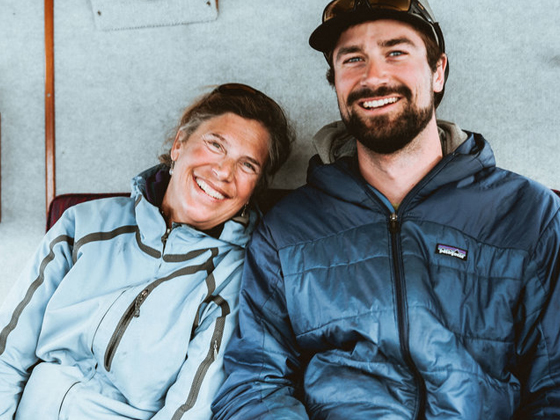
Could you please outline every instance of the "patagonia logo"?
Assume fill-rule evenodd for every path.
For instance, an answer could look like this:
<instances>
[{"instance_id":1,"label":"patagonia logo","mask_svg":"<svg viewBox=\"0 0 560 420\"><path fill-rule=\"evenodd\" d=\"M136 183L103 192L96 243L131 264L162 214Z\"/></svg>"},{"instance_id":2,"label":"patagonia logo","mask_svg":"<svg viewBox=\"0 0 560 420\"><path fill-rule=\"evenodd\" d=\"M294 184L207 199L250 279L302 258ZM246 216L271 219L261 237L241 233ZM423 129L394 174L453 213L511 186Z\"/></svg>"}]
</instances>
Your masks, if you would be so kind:
<instances>
[{"instance_id":1,"label":"patagonia logo","mask_svg":"<svg viewBox=\"0 0 560 420\"><path fill-rule=\"evenodd\" d=\"M441 244L437 244L436 251L437 254L450 256L465 261L467 260L468 251L455 247L447 245Z\"/></svg>"}]
</instances>

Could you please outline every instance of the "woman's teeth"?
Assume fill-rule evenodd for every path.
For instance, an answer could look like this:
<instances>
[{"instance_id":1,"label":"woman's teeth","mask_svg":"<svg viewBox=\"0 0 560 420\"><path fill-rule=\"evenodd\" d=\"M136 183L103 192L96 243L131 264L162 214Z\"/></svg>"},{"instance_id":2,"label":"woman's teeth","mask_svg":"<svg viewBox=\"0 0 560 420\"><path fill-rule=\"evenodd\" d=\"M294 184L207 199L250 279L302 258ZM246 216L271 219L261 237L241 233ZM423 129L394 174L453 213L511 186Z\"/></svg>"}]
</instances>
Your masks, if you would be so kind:
<instances>
[{"instance_id":1,"label":"woman's teeth","mask_svg":"<svg viewBox=\"0 0 560 420\"><path fill-rule=\"evenodd\" d=\"M217 191L212 188L206 183L202 180L198 179L195 180L197 184L205 193L213 198L220 200L223 200L225 197Z\"/></svg>"}]
</instances>

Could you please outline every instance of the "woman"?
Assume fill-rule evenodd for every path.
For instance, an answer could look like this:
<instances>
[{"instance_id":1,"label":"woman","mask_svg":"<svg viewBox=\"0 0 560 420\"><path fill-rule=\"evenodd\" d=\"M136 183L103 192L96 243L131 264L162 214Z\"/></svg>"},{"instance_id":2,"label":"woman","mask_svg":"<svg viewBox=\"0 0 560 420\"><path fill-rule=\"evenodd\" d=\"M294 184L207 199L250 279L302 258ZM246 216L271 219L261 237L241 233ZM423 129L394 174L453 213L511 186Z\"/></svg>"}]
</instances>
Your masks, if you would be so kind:
<instances>
[{"instance_id":1,"label":"woman","mask_svg":"<svg viewBox=\"0 0 560 420\"><path fill-rule=\"evenodd\" d=\"M6 300L0 314L0 419L191 419L210 419L210 402L223 379L222 362L223 350L235 327L239 285L245 246L258 217L251 199L265 189L270 178L288 158L292 135L284 114L277 104L265 95L245 85L228 84L220 86L200 99L183 114L169 153L160 158L163 163L142 173L133 180L131 197L92 201L70 208L47 234L31 264Z\"/></svg>"}]
</instances>

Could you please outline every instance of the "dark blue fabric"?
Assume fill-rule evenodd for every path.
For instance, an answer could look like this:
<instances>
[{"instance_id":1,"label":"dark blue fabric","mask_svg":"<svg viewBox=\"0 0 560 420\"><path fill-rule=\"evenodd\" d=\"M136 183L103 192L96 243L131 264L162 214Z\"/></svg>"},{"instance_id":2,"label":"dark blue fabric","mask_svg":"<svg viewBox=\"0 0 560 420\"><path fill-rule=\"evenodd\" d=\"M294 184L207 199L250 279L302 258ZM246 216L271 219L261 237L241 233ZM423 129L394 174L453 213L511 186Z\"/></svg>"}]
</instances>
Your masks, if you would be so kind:
<instances>
[{"instance_id":1,"label":"dark blue fabric","mask_svg":"<svg viewBox=\"0 0 560 420\"><path fill-rule=\"evenodd\" d=\"M560 199L542 185L496 167L491 148L481 136L471 133L467 141L445 158L407 195L394 216L359 175L351 158L323 166L313 159L308 174L308 185L296 191L268 213L254 235L247 254L241 298L240 326L225 355L228 378L213 408L217 419L527 419L560 419Z\"/></svg>"}]
</instances>

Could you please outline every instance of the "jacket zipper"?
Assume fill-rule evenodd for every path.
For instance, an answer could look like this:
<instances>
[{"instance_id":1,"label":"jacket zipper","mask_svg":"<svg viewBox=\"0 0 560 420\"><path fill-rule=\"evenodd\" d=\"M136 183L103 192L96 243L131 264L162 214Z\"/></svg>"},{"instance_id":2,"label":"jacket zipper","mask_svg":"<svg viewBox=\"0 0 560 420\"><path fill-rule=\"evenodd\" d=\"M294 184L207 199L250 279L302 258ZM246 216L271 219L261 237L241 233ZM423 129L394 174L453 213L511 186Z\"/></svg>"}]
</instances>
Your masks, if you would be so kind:
<instances>
[{"instance_id":1,"label":"jacket zipper","mask_svg":"<svg viewBox=\"0 0 560 420\"><path fill-rule=\"evenodd\" d=\"M107 371L110 370L113 357L120 342L125 332L133 318L138 318L140 315L140 310L141 306L152 290L158 285L158 280L157 282L152 283L138 294L121 319L109 343L106 351L104 364ZM164 255L166 243L172 228L167 228L161 239L163 245L162 256Z\"/></svg>"},{"instance_id":2,"label":"jacket zipper","mask_svg":"<svg viewBox=\"0 0 560 420\"><path fill-rule=\"evenodd\" d=\"M140 316L140 307L151 291L149 288L145 288L138 294L121 319L115 331L112 336L106 351L104 363L106 371L110 371L112 360L118 346L126 330L132 319Z\"/></svg>"},{"instance_id":3,"label":"jacket zipper","mask_svg":"<svg viewBox=\"0 0 560 420\"><path fill-rule=\"evenodd\" d=\"M207 372L211 364L217 360L219 351L223 337L225 326L225 318L229 313L229 309L228 312L223 314L216 322L216 324L208 355L199 367L194 377L189 394L185 403L178 408L171 420L178 420L182 418L186 412L190 410L196 404L201 387Z\"/></svg>"},{"instance_id":4,"label":"jacket zipper","mask_svg":"<svg viewBox=\"0 0 560 420\"><path fill-rule=\"evenodd\" d=\"M170 277L164 277L151 283L142 290L129 305L118 324L108 344L104 360L105 370L110 371L113 357L127 328L134 318L138 318L140 315L141 306L145 301L151 292L163 282L170 280ZM209 258L206 262L199 265L191 266L187 266L175 273L178 275L191 274L200 270L212 270L211 263L216 254L215 249L207 249L212 252ZM164 245L171 229L169 229L166 235L161 238Z\"/></svg>"},{"instance_id":5,"label":"jacket zipper","mask_svg":"<svg viewBox=\"0 0 560 420\"><path fill-rule=\"evenodd\" d=\"M389 229L391 236L392 257L395 276L396 301L397 307L397 317L400 345L404 360L414 376L417 386L417 402L416 411L413 418L418 419L423 418L423 414L425 410L426 398L426 391L424 381L411 356L409 344L409 334L408 315L406 305L406 285L403 277L402 266L402 257L400 238L399 234L400 230L400 219L394 211L390 216L389 221Z\"/></svg>"},{"instance_id":6,"label":"jacket zipper","mask_svg":"<svg viewBox=\"0 0 560 420\"><path fill-rule=\"evenodd\" d=\"M167 240L171 232L172 228L167 228L165 233L164 234L161 238L162 244L163 244L162 253L162 257L165 253L165 251Z\"/></svg>"}]
</instances>

